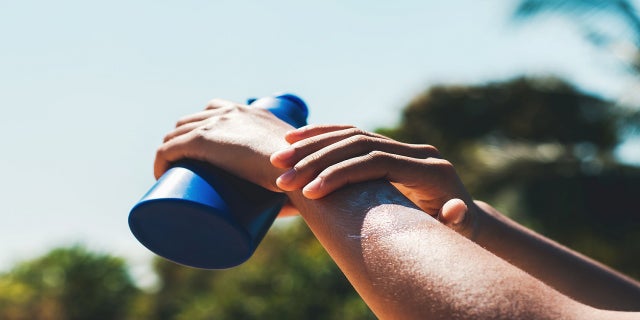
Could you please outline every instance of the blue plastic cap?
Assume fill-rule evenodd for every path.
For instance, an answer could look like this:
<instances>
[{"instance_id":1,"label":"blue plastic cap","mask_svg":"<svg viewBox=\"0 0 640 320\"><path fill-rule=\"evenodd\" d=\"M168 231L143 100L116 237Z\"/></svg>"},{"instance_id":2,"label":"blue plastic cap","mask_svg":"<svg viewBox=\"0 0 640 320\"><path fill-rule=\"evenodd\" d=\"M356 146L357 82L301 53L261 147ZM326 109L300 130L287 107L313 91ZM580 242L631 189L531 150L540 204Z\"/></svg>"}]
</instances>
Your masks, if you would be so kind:
<instances>
[{"instance_id":1,"label":"blue plastic cap","mask_svg":"<svg viewBox=\"0 0 640 320\"><path fill-rule=\"evenodd\" d=\"M288 93L283 93L270 97L266 97L255 100L248 100L251 101L250 105L255 107L267 109L282 120L297 128L306 125L306 121L309 113L306 103L296 95Z\"/></svg>"},{"instance_id":2,"label":"blue plastic cap","mask_svg":"<svg viewBox=\"0 0 640 320\"><path fill-rule=\"evenodd\" d=\"M229 199L225 200L219 192L224 189L214 187L201 175L202 170L197 170L200 174L196 174L192 167L177 166L168 170L154 185L133 208L129 216L129 225L132 232L143 245L158 255L181 264L199 268L227 268L240 264L249 258L253 252L251 235L240 226L229 207Z\"/></svg>"}]
</instances>

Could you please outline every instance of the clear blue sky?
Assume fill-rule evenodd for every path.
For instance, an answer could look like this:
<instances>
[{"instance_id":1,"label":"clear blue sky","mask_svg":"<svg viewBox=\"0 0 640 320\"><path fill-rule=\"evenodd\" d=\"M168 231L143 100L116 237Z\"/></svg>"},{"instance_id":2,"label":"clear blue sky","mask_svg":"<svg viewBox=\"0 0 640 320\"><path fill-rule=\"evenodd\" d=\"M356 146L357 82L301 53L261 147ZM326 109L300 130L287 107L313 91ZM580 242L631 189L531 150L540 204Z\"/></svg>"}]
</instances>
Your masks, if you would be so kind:
<instances>
[{"instance_id":1,"label":"clear blue sky","mask_svg":"<svg viewBox=\"0 0 640 320\"><path fill-rule=\"evenodd\" d=\"M312 110L311 123L350 123L368 129L395 124L402 107L415 95L434 83L479 83L526 74L558 74L584 88L615 99L629 92L629 84L605 55L585 42L565 20L545 19L521 26L509 22L514 1L321 1L217 1L207 0L163 1L0 0L0 101L1 169L0 268L6 268L19 259L32 257L55 246L84 241L92 247L128 257L136 264L146 261L150 255L131 235L126 222L129 209L154 181L151 172L154 150L178 117L200 110L209 98L220 97L238 101L279 91L293 91L306 99ZM639 160L640 143L627 149L627 159Z\"/></svg>"}]
</instances>

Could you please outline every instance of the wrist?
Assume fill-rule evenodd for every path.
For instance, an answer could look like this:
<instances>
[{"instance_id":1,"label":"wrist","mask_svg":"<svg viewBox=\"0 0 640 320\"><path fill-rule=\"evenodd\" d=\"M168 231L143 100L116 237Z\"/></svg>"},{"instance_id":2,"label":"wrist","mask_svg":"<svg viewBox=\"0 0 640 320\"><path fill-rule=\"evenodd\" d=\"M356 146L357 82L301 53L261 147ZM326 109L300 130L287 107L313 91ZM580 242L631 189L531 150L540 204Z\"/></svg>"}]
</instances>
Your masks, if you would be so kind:
<instances>
[{"instance_id":1,"label":"wrist","mask_svg":"<svg viewBox=\"0 0 640 320\"><path fill-rule=\"evenodd\" d=\"M496 209L487 203L482 201L475 200L474 203L476 210L474 215L475 223L473 234L473 238L470 239L483 247L488 246L494 246L497 239L501 239L505 236L504 233L508 228L504 228L504 227L512 224L508 218L503 215Z\"/></svg>"},{"instance_id":2,"label":"wrist","mask_svg":"<svg viewBox=\"0 0 640 320\"><path fill-rule=\"evenodd\" d=\"M480 226L481 224L482 216L486 214L476 201L464 201L467 209L461 222L448 226L450 227L459 234L470 240L475 242L476 238L477 238L481 228Z\"/></svg>"}]
</instances>

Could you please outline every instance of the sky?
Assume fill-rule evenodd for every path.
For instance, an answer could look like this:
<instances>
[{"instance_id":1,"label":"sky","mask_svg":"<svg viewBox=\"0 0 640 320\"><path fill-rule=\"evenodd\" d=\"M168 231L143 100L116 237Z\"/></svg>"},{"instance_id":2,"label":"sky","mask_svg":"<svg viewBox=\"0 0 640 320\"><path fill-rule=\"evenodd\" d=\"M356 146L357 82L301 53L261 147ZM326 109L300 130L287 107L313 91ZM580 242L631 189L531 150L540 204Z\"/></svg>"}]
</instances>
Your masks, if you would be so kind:
<instances>
[{"instance_id":1,"label":"sky","mask_svg":"<svg viewBox=\"0 0 640 320\"><path fill-rule=\"evenodd\" d=\"M635 88L614 61L585 41L569 21L558 18L538 19L529 23L515 23L510 19L515 1L502 0L396 1L234 1L196 0L174 1L0 0L0 93L1 177L0 270L5 270L18 261L39 255L56 246L85 243L92 248L128 258L141 275L152 254L138 243L127 228L128 211L153 183L152 168L153 156L162 139L179 117L201 110L208 100L215 97L238 101L284 91L296 93L306 100L311 110L309 123L348 123L368 130L397 124L401 109L415 96L432 85L444 83L471 84L502 80L522 75L559 75L582 89L612 99L626 97ZM624 145L619 154L627 161L640 163L640 140Z\"/></svg>"}]
</instances>

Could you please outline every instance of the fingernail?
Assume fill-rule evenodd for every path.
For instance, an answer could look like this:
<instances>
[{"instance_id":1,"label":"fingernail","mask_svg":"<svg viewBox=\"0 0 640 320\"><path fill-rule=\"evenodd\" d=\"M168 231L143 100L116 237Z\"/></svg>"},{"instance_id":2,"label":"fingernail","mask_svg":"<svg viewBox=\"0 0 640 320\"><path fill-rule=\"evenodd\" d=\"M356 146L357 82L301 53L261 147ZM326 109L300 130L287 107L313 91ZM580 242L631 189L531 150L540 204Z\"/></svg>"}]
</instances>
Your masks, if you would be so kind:
<instances>
[{"instance_id":1,"label":"fingernail","mask_svg":"<svg viewBox=\"0 0 640 320\"><path fill-rule=\"evenodd\" d=\"M308 184L303 188L303 192L312 192L310 193L317 192L320 188L322 180L321 178L316 178Z\"/></svg>"},{"instance_id":2,"label":"fingernail","mask_svg":"<svg viewBox=\"0 0 640 320\"><path fill-rule=\"evenodd\" d=\"M294 169L290 169L279 177L277 178L276 183L277 185L284 184L288 184L294 180L296 173Z\"/></svg>"},{"instance_id":3,"label":"fingernail","mask_svg":"<svg viewBox=\"0 0 640 320\"><path fill-rule=\"evenodd\" d=\"M285 160L293 156L295 149L291 148L288 148L283 150L275 152L273 155L273 157L281 160Z\"/></svg>"},{"instance_id":4,"label":"fingernail","mask_svg":"<svg viewBox=\"0 0 640 320\"><path fill-rule=\"evenodd\" d=\"M456 212L457 215L453 221L450 222L454 225L457 225L463 222L468 210L468 206L461 200L459 201L463 203L462 204L463 206L459 208L458 209Z\"/></svg>"},{"instance_id":5,"label":"fingernail","mask_svg":"<svg viewBox=\"0 0 640 320\"><path fill-rule=\"evenodd\" d=\"M466 211L461 211L463 212L459 212L458 215L454 221L452 221L453 226L454 225L457 225L461 223L464 219L466 214Z\"/></svg>"}]
</instances>

